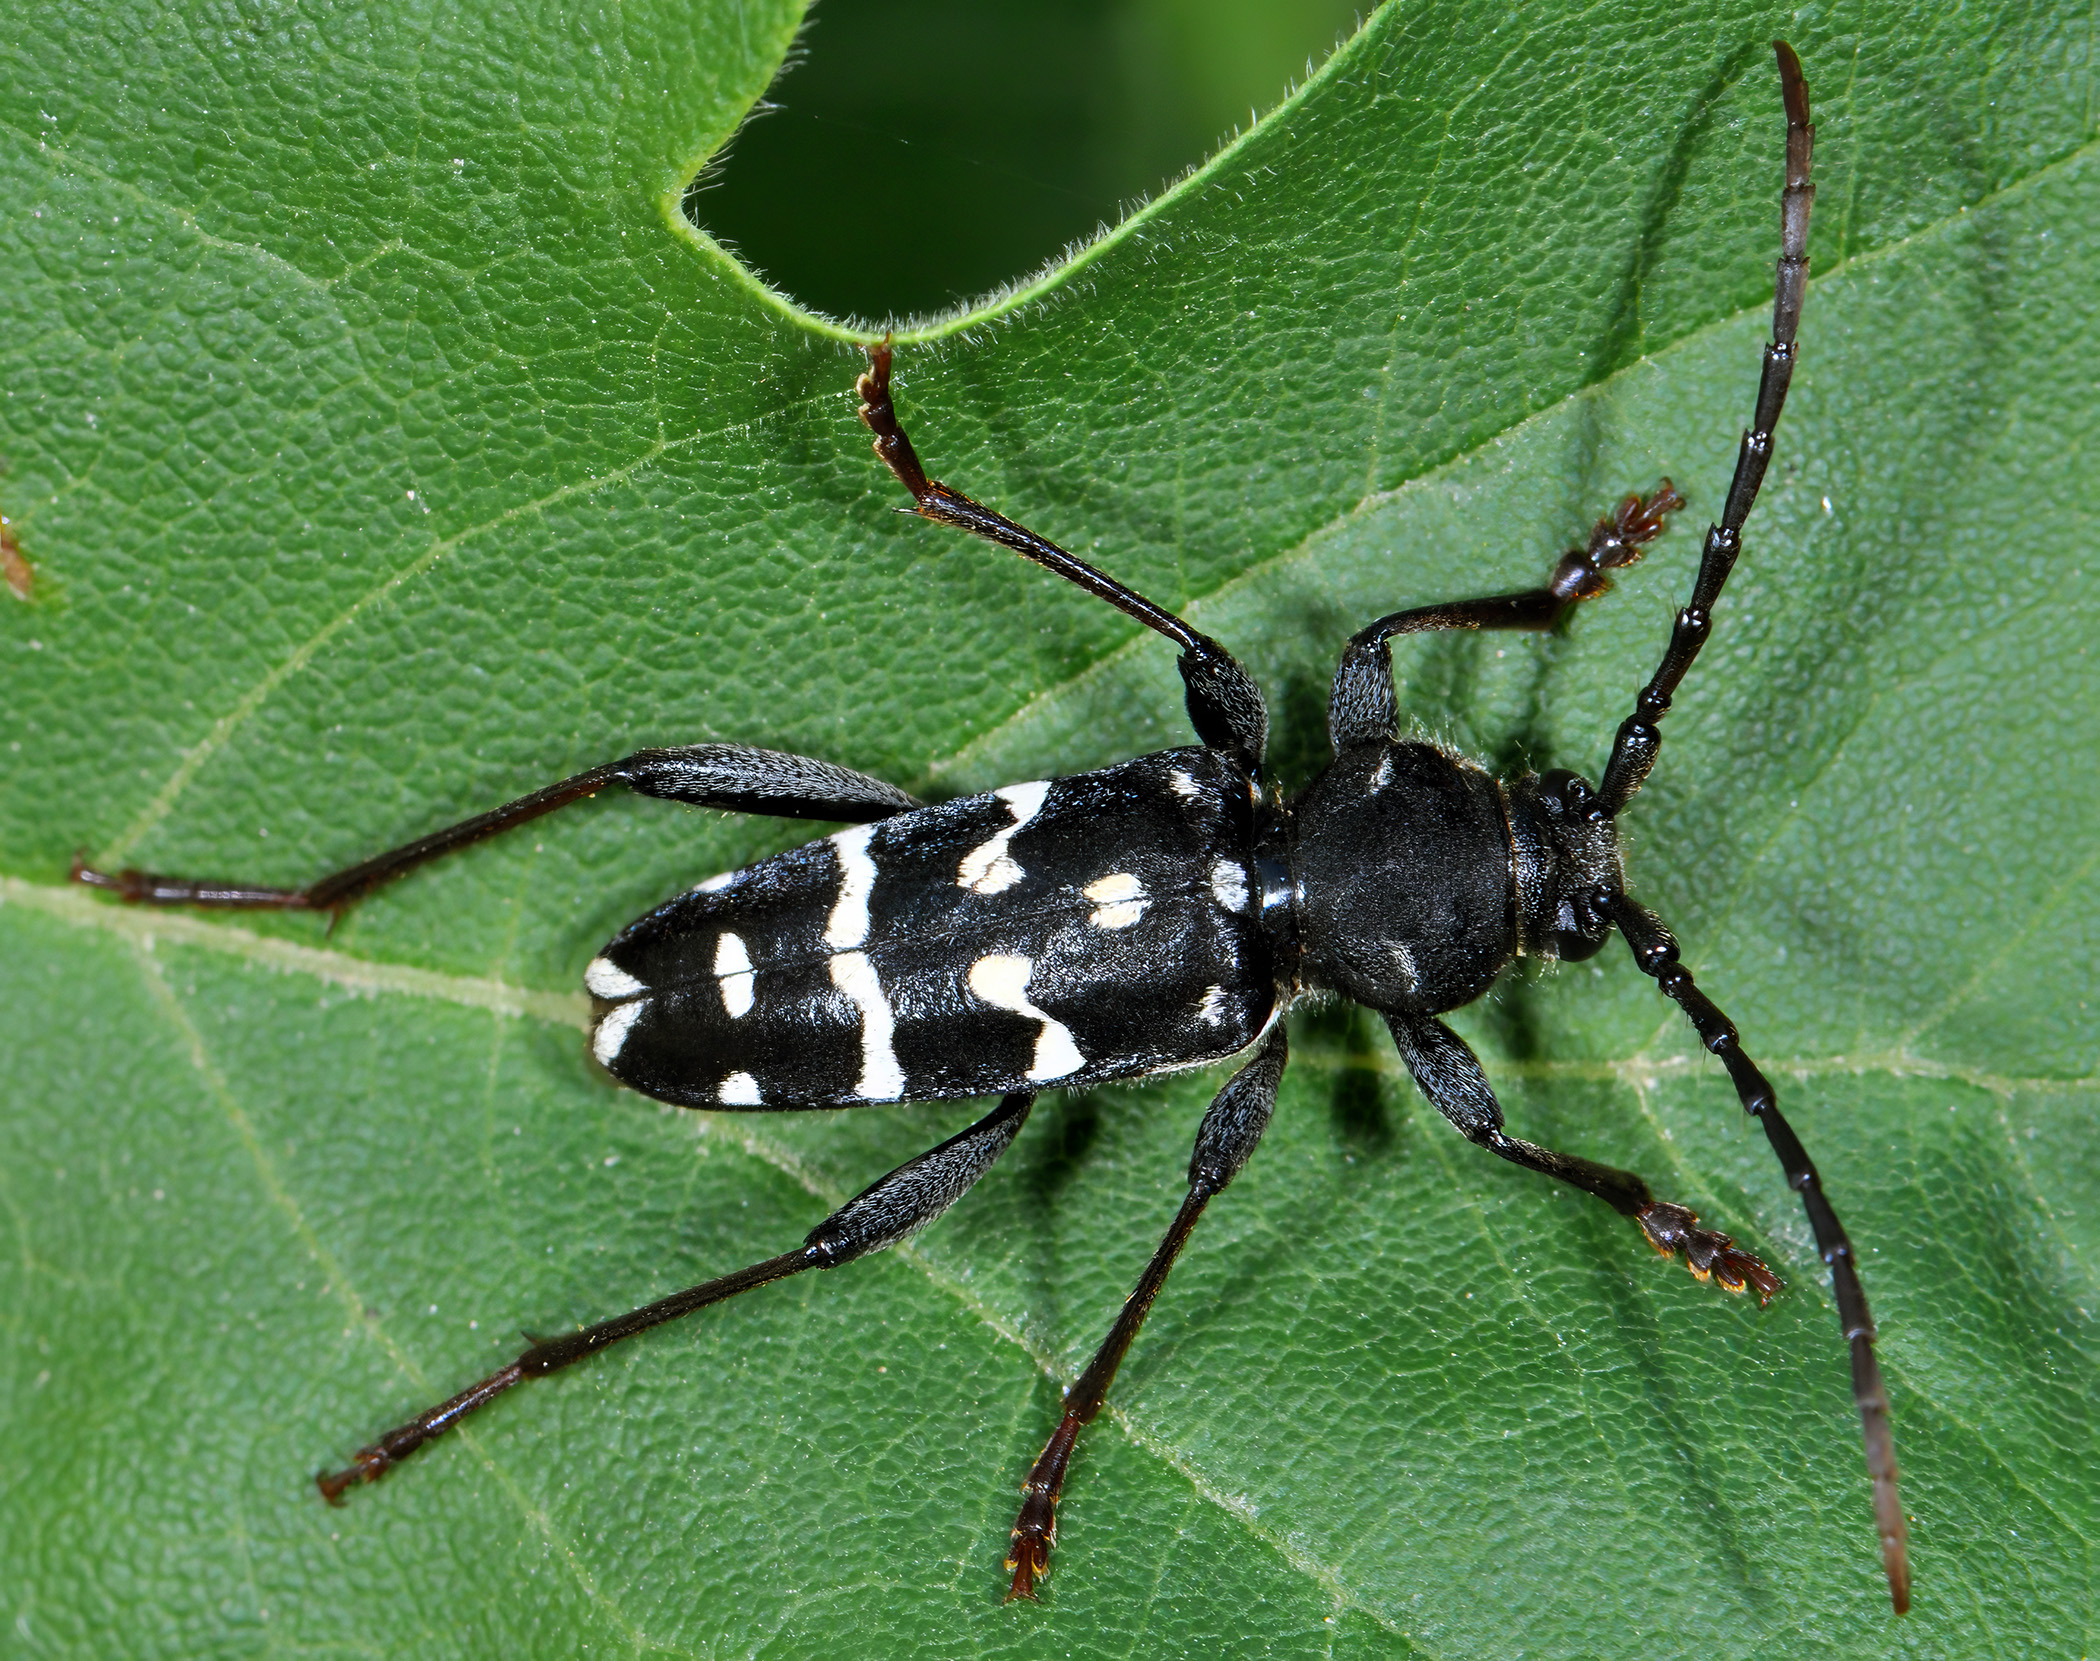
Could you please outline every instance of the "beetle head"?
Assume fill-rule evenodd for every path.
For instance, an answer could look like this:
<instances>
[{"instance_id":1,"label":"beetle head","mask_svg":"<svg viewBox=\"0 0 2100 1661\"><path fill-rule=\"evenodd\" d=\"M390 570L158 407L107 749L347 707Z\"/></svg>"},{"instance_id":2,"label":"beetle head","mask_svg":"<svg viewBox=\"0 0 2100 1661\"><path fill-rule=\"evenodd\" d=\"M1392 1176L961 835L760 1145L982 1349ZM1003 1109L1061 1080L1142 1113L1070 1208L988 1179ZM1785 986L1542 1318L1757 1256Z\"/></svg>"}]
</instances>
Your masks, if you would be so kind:
<instances>
[{"instance_id":1,"label":"beetle head","mask_svg":"<svg viewBox=\"0 0 2100 1661\"><path fill-rule=\"evenodd\" d=\"M1589 903L1600 888L1618 888L1623 882L1621 857L1612 821L1599 810L1593 789L1578 775L1564 768L1510 782L1507 794L1513 849L1519 932L1523 951L1530 955L1573 961L1587 960L1600 950L1610 931L1610 922Z\"/></svg>"}]
</instances>

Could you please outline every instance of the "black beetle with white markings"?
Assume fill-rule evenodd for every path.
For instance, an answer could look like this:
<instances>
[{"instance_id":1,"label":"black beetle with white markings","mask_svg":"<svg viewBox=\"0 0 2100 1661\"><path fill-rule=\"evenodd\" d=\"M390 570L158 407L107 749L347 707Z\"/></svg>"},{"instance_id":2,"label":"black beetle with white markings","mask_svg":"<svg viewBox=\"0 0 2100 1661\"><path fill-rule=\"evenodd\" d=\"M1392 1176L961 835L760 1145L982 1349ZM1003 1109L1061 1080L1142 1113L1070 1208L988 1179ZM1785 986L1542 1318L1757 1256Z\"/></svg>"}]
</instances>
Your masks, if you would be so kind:
<instances>
[{"instance_id":1,"label":"black beetle with white markings","mask_svg":"<svg viewBox=\"0 0 2100 1661\"><path fill-rule=\"evenodd\" d=\"M1636 558L1682 501L1669 483L1621 503L1537 590L1392 613L1348 642L1329 706L1333 762L1295 799L1268 789L1262 770L1268 723L1259 688L1222 645L1067 552L927 476L891 406L889 345L875 346L858 387L877 453L914 498L916 513L1000 542L1176 642L1198 745L931 807L878 780L809 758L715 744L638 752L294 891L75 867L77 879L138 902L338 911L405 870L613 785L712 808L839 822L854 828L701 884L623 930L590 965L595 1056L616 1079L665 1102L728 1110L791 1110L998 1094L1001 1104L977 1124L883 1178L818 1226L800 1248L582 1331L536 1342L509 1366L359 1451L351 1468L318 1479L333 1503L516 1383L552 1372L660 1323L801 1270L834 1266L898 1242L953 1204L1012 1142L1040 1088L1094 1085L1246 1056L1199 1128L1186 1199L1028 1477L1008 1559L1012 1595L1033 1596L1055 1538L1054 1511L1071 1455L1204 1206L1241 1170L1268 1122L1286 1061L1285 1011L1300 994L1337 993L1380 1012L1422 1093L1468 1137L1511 1161L1599 1196L1704 1278L1769 1299L1779 1282L1756 1258L1625 1172L1513 1138L1473 1051L1436 1017L1478 998L1515 957L1590 958L1616 930L1722 1063L1806 1205L1849 1341L1885 1569L1897 1611L1908 1605L1908 1572L1887 1405L1852 1249L1809 1161L1731 1023L1695 986L1662 922L1627 897L1614 823L1657 759L1660 720L1704 641L1764 473L1793 367L1806 278L1812 130L1799 61L1777 45L1789 128L1774 320L1752 426L1663 661L1620 730L1598 787L1565 770L1505 782L1434 745L1400 737L1389 655L1393 637L1441 629L1548 629Z\"/></svg>"}]
</instances>

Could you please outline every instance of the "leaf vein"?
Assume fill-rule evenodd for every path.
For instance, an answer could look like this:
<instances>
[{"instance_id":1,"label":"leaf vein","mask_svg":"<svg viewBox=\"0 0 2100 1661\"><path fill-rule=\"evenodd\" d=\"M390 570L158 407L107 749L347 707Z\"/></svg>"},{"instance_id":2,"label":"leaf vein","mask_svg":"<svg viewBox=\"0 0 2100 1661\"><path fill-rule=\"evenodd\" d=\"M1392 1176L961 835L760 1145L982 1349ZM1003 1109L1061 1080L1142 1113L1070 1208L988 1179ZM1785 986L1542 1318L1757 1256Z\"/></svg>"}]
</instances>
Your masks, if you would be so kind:
<instances>
[{"instance_id":1,"label":"leaf vein","mask_svg":"<svg viewBox=\"0 0 2100 1661\"><path fill-rule=\"evenodd\" d=\"M265 1147L259 1131L210 1054L206 1042L156 958L150 938L131 941L133 955L149 994L183 1047L187 1061L241 1143L269 1200L284 1216L352 1320L381 1345L397 1368L419 1386L429 1390L429 1380L378 1319L368 1314L343 1264L321 1239ZM572 1544L559 1532L545 1509L533 1503L464 1426L455 1432L503 1487L518 1510L568 1566L580 1589L621 1628L633 1646L649 1640L595 1582Z\"/></svg>"}]
</instances>

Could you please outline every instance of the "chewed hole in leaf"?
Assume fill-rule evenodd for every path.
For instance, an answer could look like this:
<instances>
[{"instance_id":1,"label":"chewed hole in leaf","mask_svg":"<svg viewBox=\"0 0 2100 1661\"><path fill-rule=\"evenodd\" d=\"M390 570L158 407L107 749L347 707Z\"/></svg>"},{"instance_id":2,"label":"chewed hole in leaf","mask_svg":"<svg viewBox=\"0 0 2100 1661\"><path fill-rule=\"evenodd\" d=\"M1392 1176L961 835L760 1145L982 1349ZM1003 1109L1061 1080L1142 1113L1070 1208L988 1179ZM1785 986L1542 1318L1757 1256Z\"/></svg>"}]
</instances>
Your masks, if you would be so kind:
<instances>
[{"instance_id":1,"label":"chewed hole in leaf","mask_svg":"<svg viewBox=\"0 0 2100 1661\"><path fill-rule=\"evenodd\" d=\"M1352 29L1364 8L1350 0L829 0L812 11L796 52L729 150L701 175L685 201L688 215L798 302L831 316L881 318L938 312L1024 278L1183 173L1275 104Z\"/></svg>"}]
</instances>

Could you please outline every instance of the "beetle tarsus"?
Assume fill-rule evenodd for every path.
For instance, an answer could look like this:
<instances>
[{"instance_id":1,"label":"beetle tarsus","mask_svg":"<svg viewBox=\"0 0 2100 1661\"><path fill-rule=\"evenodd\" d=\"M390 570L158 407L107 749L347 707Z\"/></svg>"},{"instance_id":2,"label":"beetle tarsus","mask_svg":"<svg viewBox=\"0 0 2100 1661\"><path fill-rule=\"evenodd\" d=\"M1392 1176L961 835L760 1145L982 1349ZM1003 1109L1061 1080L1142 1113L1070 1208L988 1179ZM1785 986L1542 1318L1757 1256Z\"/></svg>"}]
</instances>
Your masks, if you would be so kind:
<instances>
[{"instance_id":1,"label":"beetle tarsus","mask_svg":"<svg viewBox=\"0 0 2100 1661\"><path fill-rule=\"evenodd\" d=\"M316 1483L324 1499L332 1506L342 1504L342 1495L352 1486L375 1482L394 1466L428 1442L452 1428L459 1420L528 1376L538 1376L527 1367L533 1352L527 1354L357 1451L350 1466L338 1472L317 1474Z\"/></svg>"},{"instance_id":2,"label":"beetle tarsus","mask_svg":"<svg viewBox=\"0 0 2100 1661\"><path fill-rule=\"evenodd\" d=\"M1012 1602L1017 1600L1038 1601L1037 1582L1047 1575L1049 1549L1054 1539L1054 1525L1050 1533L1026 1533L1017 1527L1014 1533L1014 1545L1005 1565L1012 1573L1013 1577L1004 1602Z\"/></svg>"},{"instance_id":3,"label":"beetle tarsus","mask_svg":"<svg viewBox=\"0 0 2100 1661\"><path fill-rule=\"evenodd\" d=\"M394 1461L381 1446L373 1445L359 1450L350 1466L340 1471L318 1473L314 1480L324 1500L332 1507L340 1507L344 1504L343 1496L350 1487L376 1481L390 1468Z\"/></svg>"},{"instance_id":4,"label":"beetle tarsus","mask_svg":"<svg viewBox=\"0 0 2100 1661\"><path fill-rule=\"evenodd\" d=\"M1066 1413L1036 1462L1022 1488L1024 1500L1011 1535L1011 1547L1004 1566L1014 1575L1006 1600L1036 1599L1035 1584L1047 1575L1049 1557L1056 1540L1056 1509L1077 1436L1086 1419L1075 1409Z\"/></svg>"},{"instance_id":5,"label":"beetle tarsus","mask_svg":"<svg viewBox=\"0 0 2100 1661\"><path fill-rule=\"evenodd\" d=\"M1604 572L1637 564L1646 545L1664 532L1668 515L1687 505L1668 477L1663 477L1648 495L1627 494L1613 510L1595 522L1587 545L1564 553L1546 585L1555 599L1564 602L1586 600L1605 593L1612 585Z\"/></svg>"},{"instance_id":6,"label":"beetle tarsus","mask_svg":"<svg viewBox=\"0 0 2100 1661\"><path fill-rule=\"evenodd\" d=\"M308 891L170 876L127 866L110 873L89 865L82 854L75 853L69 872L71 882L108 892L127 904L188 905L216 909L313 909Z\"/></svg>"},{"instance_id":7,"label":"beetle tarsus","mask_svg":"<svg viewBox=\"0 0 2100 1661\"><path fill-rule=\"evenodd\" d=\"M1679 1204L1658 1201L1643 1209L1636 1217L1650 1243L1665 1257L1681 1251L1692 1274L1701 1281L1712 1280L1728 1291L1738 1293L1754 1289L1761 1305L1766 1305L1781 1288L1780 1280L1760 1259L1736 1245L1727 1233L1697 1226L1697 1213Z\"/></svg>"},{"instance_id":8,"label":"beetle tarsus","mask_svg":"<svg viewBox=\"0 0 2100 1661\"><path fill-rule=\"evenodd\" d=\"M862 401L857 413L872 433L874 453L915 498L915 512L926 514L942 487L930 479L896 417L889 390L892 350L888 336L880 344L867 348L870 368L856 379L856 392Z\"/></svg>"}]
</instances>

